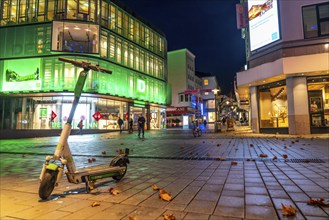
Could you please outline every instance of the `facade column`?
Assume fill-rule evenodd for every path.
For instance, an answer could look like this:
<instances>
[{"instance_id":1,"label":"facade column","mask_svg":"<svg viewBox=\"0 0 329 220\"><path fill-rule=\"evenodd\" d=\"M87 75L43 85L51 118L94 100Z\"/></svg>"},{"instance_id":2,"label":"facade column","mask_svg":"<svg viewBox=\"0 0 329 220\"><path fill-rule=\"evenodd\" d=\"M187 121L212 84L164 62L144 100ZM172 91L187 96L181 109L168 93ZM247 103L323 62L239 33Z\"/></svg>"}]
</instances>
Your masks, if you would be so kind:
<instances>
[{"instance_id":1,"label":"facade column","mask_svg":"<svg viewBox=\"0 0 329 220\"><path fill-rule=\"evenodd\" d=\"M258 97L257 91L257 87L256 86L252 86L251 88L250 86L250 95L251 117L250 115L251 123L251 128L254 133L259 133L259 116L258 105L258 101L257 97Z\"/></svg>"},{"instance_id":2,"label":"facade column","mask_svg":"<svg viewBox=\"0 0 329 220\"><path fill-rule=\"evenodd\" d=\"M289 134L310 134L310 125L308 100L307 83L306 77L290 77L286 79L287 90L288 110Z\"/></svg>"}]
</instances>

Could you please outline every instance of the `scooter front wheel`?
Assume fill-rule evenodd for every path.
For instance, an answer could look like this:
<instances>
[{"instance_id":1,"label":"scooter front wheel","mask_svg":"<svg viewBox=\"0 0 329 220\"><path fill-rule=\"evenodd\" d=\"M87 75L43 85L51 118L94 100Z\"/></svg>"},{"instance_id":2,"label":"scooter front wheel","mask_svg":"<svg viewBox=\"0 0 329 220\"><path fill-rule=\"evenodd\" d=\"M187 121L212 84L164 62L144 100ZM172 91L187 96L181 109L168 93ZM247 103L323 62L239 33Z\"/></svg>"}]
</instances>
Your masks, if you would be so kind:
<instances>
[{"instance_id":1,"label":"scooter front wheel","mask_svg":"<svg viewBox=\"0 0 329 220\"><path fill-rule=\"evenodd\" d=\"M115 164L114 166L117 166L124 167L124 171L120 172L120 174L119 175L113 176L113 179L118 181L121 180L124 176L127 170L127 164L123 159L119 159Z\"/></svg>"},{"instance_id":2,"label":"scooter front wheel","mask_svg":"<svg viewBox=\"0 0 329 220\"><path fill-rule=\"evenodd\" d=\"M58 171L48 170L47 170L40 184L39 189L39 197L44 200L48 198L52 192L55 186L57 175Z\"/></svg>"}]
</instances>

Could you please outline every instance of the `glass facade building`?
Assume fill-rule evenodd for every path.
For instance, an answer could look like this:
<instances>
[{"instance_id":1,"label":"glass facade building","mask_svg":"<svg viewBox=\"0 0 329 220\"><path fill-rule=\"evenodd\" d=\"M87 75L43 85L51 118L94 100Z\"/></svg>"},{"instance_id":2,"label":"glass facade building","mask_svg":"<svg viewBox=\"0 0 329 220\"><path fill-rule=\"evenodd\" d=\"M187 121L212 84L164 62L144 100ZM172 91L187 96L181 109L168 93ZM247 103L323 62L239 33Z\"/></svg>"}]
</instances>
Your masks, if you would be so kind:
<instances>
[{"instance_id":1,"label":"glass facade building","mask_svg":"<svg viewBox=\"0 0 329 220\"><path fill-rule=\"evenodd\" d=\"M147 129L153 129L160 128L165 116L165 106L171 102L171 89L167 79L167 46L166 39L163 33L137 17L118 1L84 0L3 0L0 6L0 70L1 120L0 129L46 129L61 128L66 121L74 94L75 83L81 70L71 64L58 61L60 57L98 64L103 68L113 70L111 75L94 71L90 71L74 118L73 125L82 119L86 129L118 129L116 121L119 117L124 118L126 127L128 118L132 117L136 124L139 113L147 117ZM95 114L101 115L101 120L95 120Z\"/></svg>"}]
</instances>

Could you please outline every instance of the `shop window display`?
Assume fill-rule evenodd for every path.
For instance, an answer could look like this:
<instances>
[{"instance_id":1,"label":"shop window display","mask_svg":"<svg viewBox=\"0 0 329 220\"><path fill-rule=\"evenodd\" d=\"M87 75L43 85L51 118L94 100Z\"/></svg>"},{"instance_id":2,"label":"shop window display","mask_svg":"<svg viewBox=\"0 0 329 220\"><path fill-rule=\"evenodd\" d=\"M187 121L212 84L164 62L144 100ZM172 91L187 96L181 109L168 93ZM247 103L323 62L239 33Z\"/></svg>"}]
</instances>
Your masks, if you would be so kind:
<instances>
[{"instance_id":1,"label":"shop window display","mask_svg":"<svg viewBox=\"0 0 329 220\"><path fill-rule=\"evenodd\" d=\"M329 127L329 76L323 77L324 76L320 77L309 77L307 81L308 81L309 110L310 116L310 121L311 127Z\"/></svg>"},{"instance_id":2,"label":"shop window display","mask_svg":"<svg viewBox=\"0 0 329 220\"><path fill-rule=\"evenodd\" d=\"M271 87L271 85L267 85L261 87L259 92L260 100L260 128L281 128L288 127L288 107L286 90L286 86L275 87Z\"/></svg>"}]
</instances>

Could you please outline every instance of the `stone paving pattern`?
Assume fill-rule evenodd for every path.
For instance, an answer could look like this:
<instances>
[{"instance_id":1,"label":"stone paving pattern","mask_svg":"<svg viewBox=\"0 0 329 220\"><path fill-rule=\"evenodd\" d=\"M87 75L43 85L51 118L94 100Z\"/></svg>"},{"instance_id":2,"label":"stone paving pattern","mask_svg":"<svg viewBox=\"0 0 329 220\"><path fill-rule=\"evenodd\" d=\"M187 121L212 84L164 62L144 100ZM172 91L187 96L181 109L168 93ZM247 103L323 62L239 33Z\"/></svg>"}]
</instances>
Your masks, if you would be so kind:
<instances>
[{"instance_id":1,"label":"stone paving pattern","mask_svg":"<svg viewBox=\"0 0 329 220\"><path fill-rule=\"evenodd\" d=\"M91 166L86 159L94 157L96 160L93 164L109 163L118 149L130 148L130 163L125 177L117 183L111 179L104 179L96 182L96 189L89 194L85 192L84 184L69 184L65 176L60 185L56 187L49 199L45 201L40 200L38 196L39 182L38 178L45 156L52 154L57 143L58 137L5 140L0 140L0 183L1 195L0 219L128 219L133 216L139 219L164 219L162 214L174 214L177 219L208 219L212 220L231 219L315 219L329 219L329 207L309 206L306 202L311 198L329 198L329 135L294 136L290 135L262 135L236 131L234 132L215 133L207 132L198 138L194 138L191 132L187 130L146 131L145 140L138 139L136 134L117 133L71 136L69 142L77 167ZM152 183L172 194L173 198L170 202L161 200L157 191L152 190ZM292 217L282 216L281 204L291 205L297 209L297 215ZM112 187L122 192L117 195L111 195L107 190ZM100 206L90 207L95 200ZM261 158L260 154L267 154L268 158ZM106 151L106 155L102 155L101 151ZM275 155L278 159L272 160ZM284 153L288 158L283 158Z\"/></svg>"}]
</instances>

